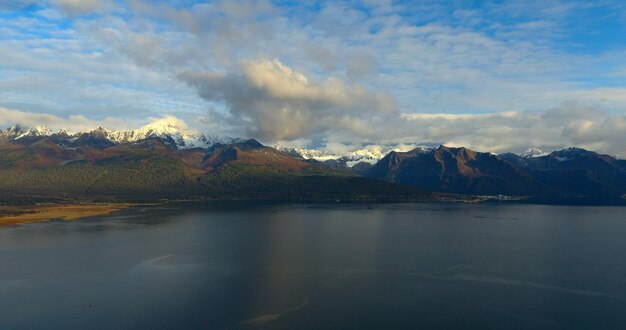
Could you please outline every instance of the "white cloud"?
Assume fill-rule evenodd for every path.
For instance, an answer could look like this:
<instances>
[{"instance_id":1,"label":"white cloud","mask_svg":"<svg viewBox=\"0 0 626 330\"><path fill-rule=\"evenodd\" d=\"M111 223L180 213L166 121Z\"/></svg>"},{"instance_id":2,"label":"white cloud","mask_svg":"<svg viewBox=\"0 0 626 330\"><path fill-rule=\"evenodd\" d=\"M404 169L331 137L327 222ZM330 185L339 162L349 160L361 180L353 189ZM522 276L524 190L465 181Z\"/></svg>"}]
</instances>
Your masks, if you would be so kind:
<instances>
[{"instance_id":1,"label":"white cloud","mask_svg":"<svg viewBox=\"0 0 626 330\"><path fill-rule=\"evenodd\" d=\"M244 127L249 135L270 141L295 139L330 130L345 130L359 135L368 131L367 122L370 117L386 116L394 112L393 99L387 95L369 91L358 85L348 85L337 79L331 78L321 82L310 82L306 76L286 66L279 61L260 60L241 63L239 74L207 72L202 73L186 72L179 74L179 79L197 89L200 96L210 102L223 102L232 116L233 121Z\"/></svg>"},{"instance_id":2,"label":"white cloud","mask_svg":"<svg viewBox=\"0 0 626 330\"><path fill-rule=\"evenodd\" d=\"M112 3L107 0L51 0L52 3L60 8L64 12L71 16L76 16L89 14L95 12L99 12L112 7Z\"/></svg>"},{"instance_id":3,"label":"white cloud","mask_svg":"<svg viewBox=\"0 0 626 330\"><path fill-rule=\"evenodd\" d=\"M112 129L117 129L128 128L128 125L134 124L126 119L120 118L113 118L109 117L98 121L89 119L82 115L73 115L66 117L62 117L45 113L34 113L0 107L0 127L19 125L27 127L45 126L53 130L65 129L76 132L95 128L100 126Z\"/></svg>"},{"instance_id":4,"label":"white cloud","mask_svg":"<svg viewBox=\"0 0 626 330\"><path fill-rule=\"evenodd\" d=\"M498 152L514 151L521 152L530 147L536 147L550 151L566 147L577 146L600 152L626 157L626 115L574 104L566 104L541 112L508 112L484 114L420 114L402 115L403 121L396 124L396 132L389 140L439 143L454 146L462 146L481 151Z\"/></svg>"}]
</instances>

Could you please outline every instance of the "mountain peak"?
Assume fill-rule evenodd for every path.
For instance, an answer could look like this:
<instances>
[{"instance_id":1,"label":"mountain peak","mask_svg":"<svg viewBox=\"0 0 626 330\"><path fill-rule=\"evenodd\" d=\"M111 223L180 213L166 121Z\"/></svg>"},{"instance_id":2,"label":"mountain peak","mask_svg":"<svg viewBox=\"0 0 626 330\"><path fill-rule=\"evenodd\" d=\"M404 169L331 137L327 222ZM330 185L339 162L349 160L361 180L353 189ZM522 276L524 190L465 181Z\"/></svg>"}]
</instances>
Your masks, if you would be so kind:
<instances>
[{"instance_id":1,"label":"mountain peak","mask_svg":"<svg viewBox=\"0 0 626 330\"><path fill-rule=\"evenodd\" d=\"M141 131L152 131L157 134L178 134L187 133L189 128L185 122L175 117L171 116L168 116L163 118L155 120L139 129Z\"/></svg>"},{"instance_id":2,"label":"mountain peak","mask_svg":"<svg viewBox=\"0 0 626 330\"><path fill-rule=\"evenodd\" d=\"M184 121L172 116L168 116L163 118L155 120L148 124L138 129L132 130L126 130L112 131L109 135L110 139L116 143L131 143L150 138L156 138L161 139L173 147L186 149L200 147L205 148L211 146L216 142L217 138L207 138L205 135L192 131Z\"/></svg>"},{"instance_id":3,"label":"mountain peak","mask_svg":"<svg viewBox=\"0 0 626 330\"><path fill-rule=\"evenodd\" d=\"M51 131L47 126L35 126L35 127L30 129L30 131L37 134L38 135L45 136L43 135L48 135L52 132Z\"/></svg>"},{"instance_id":4,"label":"mountain peak","mask_svg":"<svg viewBox=\"0 0 626 330\"><path fill-rule=\"evenodd\" d=\"M273 145L274 148L305 159L312 159L323 162L333 160L337 162L348 166L352 166L361 162L365 162L371 164L375 164L391 152L411 152L415 153L432 151L433 147L400 144L398 145L371 145L364 145L359 149L349 151L333 152L328 150L318 149L312 149L285 147L278 145Z\"/></svg>"},{"instance_id":5,"label":"mountain peak","mask_svg":"<svg viewBox=\"0 0 626 330\"><path fill-rule=\"evenodd\" d=\"M411 150L412 153L426 153L431 152L435 149L428 147L423 146L419 146Z\"/></svg>"},{"instance_id":6,"label":"mountain peak","mask_svg":"<svg viewBox=\"0 0 626 330\"><path fill-rule=\"evenodd\" d=\"M95 136L103 138L107 138L111 132L110 130L106 129L101 126L98 127L92 130L81 133Z\"/></svg>"},{"instance_id":7,"label":"mountain peak","mask_svg":"<svg viewBox=\"0 0 626 330\"><path fill-rule=\"evenodd\" d=\"M43 126L27 127L17 124L17 125L10 127L0 131L0 135L4 137L12 140L16 140L27 137L40 137L47 136L51 134L51 130L47 126Z\"/></svg>"},{"instance_id":8,"label":"mountain peak","mask_svg":"<svg viewBox=\"0 0 626 330\"><path fill-rule=\"evenodd\" d=\"M264 147L264 145L254 139L250 139L242 141L236 143L235 145L240 148L248 150L258 149Z\"/></svg>"},{"instance_id":9,"label":"mountain peak","mask_svg":"<svg viewBox=\"0 0 626 330\"><path fill-rule=\"evenodd\" d=\"M521 157L526 158L531 158L545 156L549 154L541 150L533 147L534 148L530 148L520 155Z\"/></svg>"},{"instance_id":10,"label":"mountain peak","mask_svg":"<svg viewBox=\"0 0 626 330\"><path fill-rule=\"evenodd\" d=\"M560 161L564 161L590 154L594 153L593 152L585 150L585 149L575 147L571 147L569 148L555 151L549 154L549 156L553 157Z\"/></svg>"},{"instance_id":11,"label":"mountain peak","mask_svg":"<svg viewBox=\"0 0 626 330\"><path fill-rule=\"evenodd\" d=\"M62 140L64 145L74 144L98 140L97 145L103 147L118 144L132 143L149 138L156 138L162 140L172 147L181 149L198 148L207 148L217 143L232 143L236 140L226 137L221 138L216 136L209 137L191 130L184 121L172 116L168 116L163 118L154 120L148 124L138 129L122 130L117 130L113 131L100 126L92 129L80 131L73 133L67 130L62 129L55 133L45 126L27 127L19 125L0 130L0 137L2 140L15 141L20 140L22 143L31 142L43 137L51 137L58 141Z\"/></svg>"}]
</instances>

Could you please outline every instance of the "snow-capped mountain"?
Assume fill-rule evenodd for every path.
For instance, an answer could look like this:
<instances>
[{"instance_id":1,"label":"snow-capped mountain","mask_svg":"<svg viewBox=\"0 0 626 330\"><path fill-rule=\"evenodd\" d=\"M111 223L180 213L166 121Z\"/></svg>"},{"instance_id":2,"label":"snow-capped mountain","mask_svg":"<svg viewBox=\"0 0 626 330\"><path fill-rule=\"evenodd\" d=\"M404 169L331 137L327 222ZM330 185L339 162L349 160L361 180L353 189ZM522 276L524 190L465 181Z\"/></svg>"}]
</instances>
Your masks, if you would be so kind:
<instances>
[{"instance_id":1,"label":"snow-capped mountain","mask_svg":"<svg viewBox=\"0 0 626 330\"><path fill-rule=\"evenodd\" d=\"M166 117L154 121L138 129L122 130L112 130L102 127L75 132L61 130L54 132L46 127L37 127L31 128L20 126L16 126L0 131L0 141L17 141L23 144L34 142L44 137L49 137L57 144L67 149L71 149L82 146L87 146L101 149L116 145L134 143L144 140L154 138L159 139L168 146L180 149L202 148L211 150L215 146L236 143L242 139L236 138L213 136L199 133L191 129L182 121L173 117ZM343 167L352 167L360 163L374 164L392 151L405 151L412 150L418 145L368 145L352 151L341 153L318 149L285 147L278 145L272 146L279 150L304 159L310 159L322 162L333 161ZM431 150L431 147L421 147L425 150Z\"/></svg>"},{"instance_id":2,"label":"snow-capped mountain","mask_svg":"<svg viewBox=\"0 0 626 330\"><path fill-rule=\"evenodd\" d=\"M347 160L348 167L359 162L365 162L373 164L384 157L390 150L384 150L380 148L366 148L357 150L347 153L343 158Z\"/></svg>"},{"instance_id":3,"label":"snow-capped mountain","mask_svg":"<svg viewBox=\"0 0 626 330\"><path fill-rule=\"evenodd\" d=\"M121 130L108 132L108 136L110 140L118 144L125 143L130 143L150 138L172 139L175 144L178 148L193 148L198 147L205 148L210 146L217 142L216 139L209 138L202 134L191 132L182 124L166 118L155 121L147 125L135 130Z\"/></svg>"},{"instance_id":4,"label":"snow-capped mountain","mask_svg":"<svg viewBox=\"0 0 626 330\"><path fill-rule=\"evenodd\" d=\"M323 162L325 161L334 160L345 163L350 167L360 162L365 162L373 164L386 155L381 150L363 149L353 151L342 155L333 153L325 150L310 149L304 148L295 148L283 147L277 144L274 148L305 159L312 159Z\"/></svg>"},{"instance_id":5,"label":"snow-capped mountain","mask_svg":"<svg viewBox=\"0 0 626 330\"><path fill-rule=\"evenodd\" d=\"M184 122L175 119L165 118L155 121L138 129L132 130L117 130L113 131L102 127L73 133L66 130L60 130L56 132L52 132L49 128L41 126L32 128L24 127L18 125L0 131L0 139L11 141L22 141L26 138L35 139L45 137L53 137L58 141L66 145L80 143L96 147L107 147L113 145L131 143L151 138L157 138L162 140L168 144L179 149L202 148L208 148L217 144L227 144L238 140L228 137L208 136L188 129Z\"/></svg>"},{"instance_id":6,"label":"snow-capped mountain","mask_svg":"<svg viewBox=\"0 0 626 330\"><path fill-rule=\"evenodd\" d=\"M390 152L393 151L403 151L412 150L415 148L425 151L429 151L434 148L423 146L389 146L371 145L364 148L348 152L344 154L338 154L325 150L298 148L283 147L279 145L275 145L274 148L305 159L313 159L321 162L332 160L342 163L350 167L362 162L373 164L377 162Z\"/></svg>"},{"instance_id":7,"label":"snow-capped mountain","mask_svg":"<svg viewBox=\"0 0 626 330\"><path fill-rule=\"evenodd\" d=\"M319 161L323 161L332 159L336 159L341 157L327 151L312 149L300 148L286 147L278 145L272 146L276 149L298 157L305 159L314 159Z\"/></svg>"},{"instance_id":8,"label":"snow-capped mountain","mask_svg":"<svg viewBox=\"0 0 626 330\"><path fill-rule=\"evenodd\" d=\"M548 155L548 153L536 148L529 148L528 150L521 154L519 155L524 158L529 158L540 157Z\"/></svg>"},{"instance_id":9,"label":"snow-capped mountain","mask_svg":"<svg viewBox=\"0 0 626 330\"><path fill-rule=\"evenodd\" d=\"M15 140L27 137L47 136L51 134L50 129L44 126L30 127L23 127L19 125L14 126L4 130L0 131L0 138L4 138L10 140Z\"/></svg>"}]
</instances>

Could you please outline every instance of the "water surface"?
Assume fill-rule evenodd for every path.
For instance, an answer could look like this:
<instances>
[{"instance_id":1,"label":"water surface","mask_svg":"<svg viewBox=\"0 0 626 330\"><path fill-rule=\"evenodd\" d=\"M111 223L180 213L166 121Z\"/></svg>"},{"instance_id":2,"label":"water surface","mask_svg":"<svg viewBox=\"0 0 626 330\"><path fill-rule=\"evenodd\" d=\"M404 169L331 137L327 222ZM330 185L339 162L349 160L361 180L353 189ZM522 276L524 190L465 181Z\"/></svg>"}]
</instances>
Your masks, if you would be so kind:
<instances>
[{"instance_id":1,"label":"water surface","mask_svg":"<svg viewBox=\"0 0 626 330\"><path fill-rule=\"evenodd\" d=\"M106 216L71 222L56 221L0 228L0 329L66 328L201 328L205 329L288 328L311 329L388 328L626 328L626 207L582 207L500 204L429 203L372 205L309 205L230 203L184 203L164 207L134 208Z\"/></svg>"}]
</instances>

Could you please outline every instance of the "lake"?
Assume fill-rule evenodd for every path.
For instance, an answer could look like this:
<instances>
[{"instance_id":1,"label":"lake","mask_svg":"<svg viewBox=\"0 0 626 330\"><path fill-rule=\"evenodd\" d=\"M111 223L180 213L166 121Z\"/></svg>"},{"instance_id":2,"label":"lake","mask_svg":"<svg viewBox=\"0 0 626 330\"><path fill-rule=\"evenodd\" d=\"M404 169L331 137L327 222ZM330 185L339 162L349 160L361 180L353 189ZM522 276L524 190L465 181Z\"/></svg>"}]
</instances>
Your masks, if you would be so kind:
<instances>
[{"instance_id":1,"label":"lake","mask_svg":"<svg viewBox=\"0 0 626 330\"><path fill-rule=\"evenodd\" d=\"M125 328L278 329L315 329L514 328L626 328L626 207L584 207L510 204L428 203L358 205L343 204L333 205L230 203L188 203L127 209L113 214L71 222L55 221L0 228L0 329L80 328L97 329Z\"/></svg>"}]
</instances>

